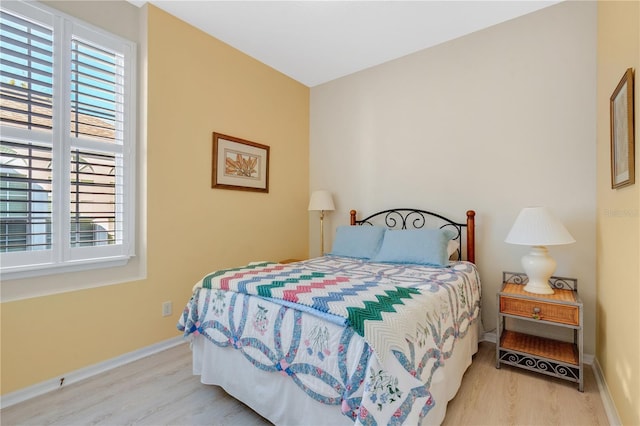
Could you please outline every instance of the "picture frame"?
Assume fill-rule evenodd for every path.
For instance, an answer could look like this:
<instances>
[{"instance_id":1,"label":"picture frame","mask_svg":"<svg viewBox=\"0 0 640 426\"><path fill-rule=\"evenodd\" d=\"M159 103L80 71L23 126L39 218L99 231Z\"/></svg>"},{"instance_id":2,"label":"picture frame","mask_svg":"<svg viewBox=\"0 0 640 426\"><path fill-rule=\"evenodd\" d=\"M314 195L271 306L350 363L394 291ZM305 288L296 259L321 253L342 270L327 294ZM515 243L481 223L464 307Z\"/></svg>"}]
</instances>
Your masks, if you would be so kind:
<instances>
[{"instance_id":1,"label":"picture frame","mask_svg":"<svg viewBox=\"0 0 640 426\"><path fill-rule=\"evenodd\" d=\"M213 131L212 179L212 188L262 192L269 193L269 146L219 133Z\"/></svg>"},{"instance_id":2,"label":"picture frame","mask_svg":"<svg viewBox=\"0 0 640 426\"><path fill-rule=\"evenodd\" d=\"M611 188L616 189L635 183L635 158L634 123L634 77L632 68L628 68L613 93L610 99L611 153Z\"/></svg>"}]
</instances>

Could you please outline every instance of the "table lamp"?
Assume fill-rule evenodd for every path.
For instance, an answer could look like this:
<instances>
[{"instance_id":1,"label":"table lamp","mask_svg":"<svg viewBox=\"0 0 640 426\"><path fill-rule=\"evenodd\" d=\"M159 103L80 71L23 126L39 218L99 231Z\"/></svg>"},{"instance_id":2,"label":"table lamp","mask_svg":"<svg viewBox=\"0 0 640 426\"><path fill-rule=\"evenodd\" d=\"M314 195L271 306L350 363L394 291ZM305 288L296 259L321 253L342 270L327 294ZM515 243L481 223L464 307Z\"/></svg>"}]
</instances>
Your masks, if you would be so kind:
<instances>
[{"instance_id":1,"label":"table lamp","mask_svg":"<svg viewBox=\"0 0 640 426\"><path fill-rule=\"evenodd\" d=\"M555 270L557 265L555 260L549 256L546 246L575 243L574 239L561 222L554 217L546 207L529 207L522 209L505 240L506 243L532 246L530 253L522 257L522 265L529 279L523 290L538 294L555 294L549 283L549 279Z\"/></svg>"}]
</instances>

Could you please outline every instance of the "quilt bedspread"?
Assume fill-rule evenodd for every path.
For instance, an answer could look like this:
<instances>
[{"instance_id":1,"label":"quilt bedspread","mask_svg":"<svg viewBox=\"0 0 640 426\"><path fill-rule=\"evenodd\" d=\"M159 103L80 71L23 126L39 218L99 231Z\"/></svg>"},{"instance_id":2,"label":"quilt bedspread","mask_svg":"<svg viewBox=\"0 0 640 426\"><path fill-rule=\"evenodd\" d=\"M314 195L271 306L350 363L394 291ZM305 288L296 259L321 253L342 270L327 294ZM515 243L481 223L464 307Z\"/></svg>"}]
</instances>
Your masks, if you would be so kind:
<instances>
[{"instance_id":1,"label":"quilt bedspread","mask_svg":"<svg viewBox=\"0 0 640 426\"><path fill-rule=\"evenodd\" d=\"M480 283L475 265L465 262L456 262L445 268L374 263L333 256L326 256L290 265L260 264L253 267L221 271L209 275L194 287L194 292L177 326L186 335L200 335L217 346L238 350L252 365L264 371L279 373L289 378L310 397L325 404L340 406L343 414L361 424L386 424L419 423L436 403L429 390L434 373L447 362L455 347L456 341L464 336L479 317L480 307ZM401 312L410 300L411 315L419 315L419 320L410 322L396 321L402 328L388 328L382 335L397 330L389 345L376 341L375 352L364 320L360 331L351 324L360 321L349 316L350 310L362 308L371 297L363 299L352 294L358 286L376 290L364 292L377 298L396 292L413 296L400 298L402 303L392 303L393 311ZM249 270L267 269L266 275L277 275L267 282ZM301 312L290 302L302 303L308 308ZM398 316L384 308L378 316ZM341 289L350 289L347 295L334 296ZM313 276L311 280L300 280L301 276ZM314 280L326 283L313 286ZM346 319L347 327L340 318Z\"/></svg>"}]
</instances>

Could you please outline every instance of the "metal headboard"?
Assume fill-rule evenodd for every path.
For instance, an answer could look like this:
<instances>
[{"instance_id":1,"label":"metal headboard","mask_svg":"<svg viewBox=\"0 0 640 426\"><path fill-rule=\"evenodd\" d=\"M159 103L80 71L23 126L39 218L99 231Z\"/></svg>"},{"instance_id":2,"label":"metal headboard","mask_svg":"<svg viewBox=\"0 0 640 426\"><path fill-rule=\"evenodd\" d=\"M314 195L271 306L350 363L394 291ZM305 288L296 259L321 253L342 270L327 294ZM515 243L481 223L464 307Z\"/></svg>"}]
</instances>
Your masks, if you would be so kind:
<instances>
[{"instance_id":1,"label":"metal headboard","mask_svg":"<svg viewBox=\"0 0 640 426\"><path fill-rule=\"evenodd\" d=\"M430 223L436 222L435 225L441 229L448 228L454 230L456 233L454 240L459 240L460 244L458 250L458 259L463 259L462 254L462 241L463 228L466 228L466 260L475 264L475 211L469 209L466 213L467 219L466 223L459 223L452 220L437 213L420 209L408 208L396 208L377 212L362 219L356 219L356 210L350 210L350 225L373 225L376 223L382 223L387 227L391 229L419 229Z\"/></svg>"}]
</instances>

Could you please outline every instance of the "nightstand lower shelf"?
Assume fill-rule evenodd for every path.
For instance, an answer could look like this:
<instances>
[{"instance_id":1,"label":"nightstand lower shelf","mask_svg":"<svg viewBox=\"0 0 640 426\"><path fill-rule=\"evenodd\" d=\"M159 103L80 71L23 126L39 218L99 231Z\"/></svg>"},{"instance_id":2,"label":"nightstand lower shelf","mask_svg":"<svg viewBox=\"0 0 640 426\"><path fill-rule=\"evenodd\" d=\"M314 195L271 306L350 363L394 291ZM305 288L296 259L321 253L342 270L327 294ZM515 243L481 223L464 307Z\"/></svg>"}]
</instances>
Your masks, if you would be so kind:
<instances>
[{"instance_id":1,"label":"nightstand lower shelf","mask_svg":"<svg viewBox=\"0 0 640 426\"><path fill-rule=\"evenodd\" d=\"M498 367L500 363L512 365L545 374L569 380L581 384L581 370L579 360L579 353L575 344L516 332L508 330L504 330L500 338L498 361Z\"/></svg>"},{"instance_id":2,"label":"nightstand lower shelf","mask_svg":"<svg viewBox=\"0 0 640 426\"><path fill-rule=\"evenodd\" d=\"M502 333L500 347L506 349L517 351L540 357L546 358L556 361L575 365L579 365L579 355L575 344L516 332L507 330Z\"/></svg>"}]
</instances>

